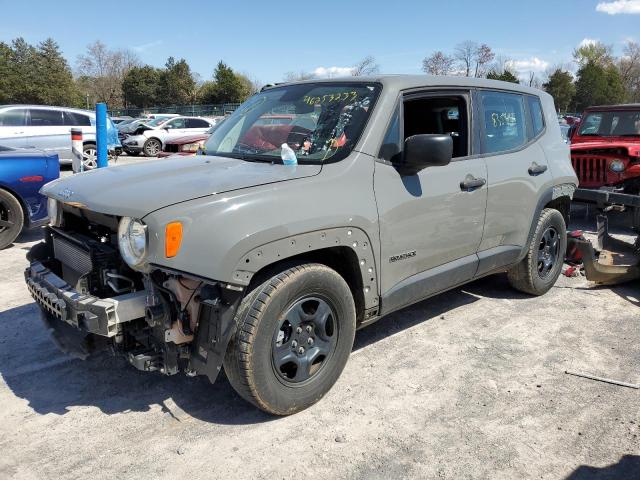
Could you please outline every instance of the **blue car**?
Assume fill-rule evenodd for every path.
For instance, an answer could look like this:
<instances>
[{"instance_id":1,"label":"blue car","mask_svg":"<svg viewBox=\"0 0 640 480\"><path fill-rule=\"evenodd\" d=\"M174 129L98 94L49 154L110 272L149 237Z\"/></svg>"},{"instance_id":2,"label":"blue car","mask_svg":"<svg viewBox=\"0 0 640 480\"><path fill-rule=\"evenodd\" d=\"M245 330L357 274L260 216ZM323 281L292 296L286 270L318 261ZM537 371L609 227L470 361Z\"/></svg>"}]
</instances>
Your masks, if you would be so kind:
<instances>
[{"instance_id":1,"label":"blue car","mask_svg":"<svg viewBox=\"0 0 640 480\"><path fill-rule=\"evenodd\" d=\"M47 199L39 193L40 188L45 184L59 177L59 160L57 154L48 154L39 150L31 149L17 149L0 146L0 249L7 247L13 242L24 228L30 228L47 223Z\"/></svg>"}]
</instances>

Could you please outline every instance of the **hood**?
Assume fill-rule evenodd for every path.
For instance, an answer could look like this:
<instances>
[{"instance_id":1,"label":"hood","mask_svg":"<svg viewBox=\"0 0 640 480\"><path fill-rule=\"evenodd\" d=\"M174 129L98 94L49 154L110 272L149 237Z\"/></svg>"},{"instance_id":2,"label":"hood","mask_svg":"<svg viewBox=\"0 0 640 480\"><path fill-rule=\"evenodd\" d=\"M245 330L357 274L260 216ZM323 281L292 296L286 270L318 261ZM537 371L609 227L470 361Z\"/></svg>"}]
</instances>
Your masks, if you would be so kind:
<instances>
[{"instance_id":1,"label":"hood","mask_svg":"<svg viewBox=\"0 0 640 480\"><path fill-rule=\"evenodd\" d=\"M178 137L170 140L165 140L165 145L168 144L184 145L186 144L198 142L209 138L209 134L193 134L195 135L190 135Z\"/></svg>"},{"instance_id":2,"label":"hood","mask_svg":"<svg viewBox=\"0 0 640 480\"><path fill-rule=\"evenodd\" d=\"M47 184L42 190L43 194L68 203L78 204L92 211L108 214L140 218L160 208L198 198L250 187L292 180L317 175L321 170L321 165L302 165L290 166L260 162L252 162L221 157L199 155L192 157L177 157L98 169L57 180Z\"/></svg>"}]
</instances>

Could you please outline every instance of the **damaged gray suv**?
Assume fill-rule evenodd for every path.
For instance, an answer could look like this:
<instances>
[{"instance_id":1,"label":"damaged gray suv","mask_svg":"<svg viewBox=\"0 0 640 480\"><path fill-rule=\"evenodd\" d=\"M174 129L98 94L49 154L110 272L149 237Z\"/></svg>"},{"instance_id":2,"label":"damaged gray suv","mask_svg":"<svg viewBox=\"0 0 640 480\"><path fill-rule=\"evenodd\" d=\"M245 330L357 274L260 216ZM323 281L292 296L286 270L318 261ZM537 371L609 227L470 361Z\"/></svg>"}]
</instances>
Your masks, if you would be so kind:
<instances>
[{"instance_id":1,"label":"damaged gray suv","mask_svg":"<svg viewBox=\"0 0 640 480\"><path fill-rule=\"evenodd\" d=\"M417 76L383 76L304 82L267 87L242 104L207 141L205 154L96 170L49 183L42 191L49 197L50 221L44 240L30 251L26 283L56 341L64 349L81 357L106 348L124 355L138 369L166 374L206 375L213 383L223 367L232 386L248 401L270 414L283 415L297 412L317 402L339 378L352 348L355 331L396 310L483 276L505 271L514 288L532 295L543 295L556 281L562 265L570 203L577 181L557 121L552 97L541 91L513 84L477 79Z\"/></svg>"}]
</instances>

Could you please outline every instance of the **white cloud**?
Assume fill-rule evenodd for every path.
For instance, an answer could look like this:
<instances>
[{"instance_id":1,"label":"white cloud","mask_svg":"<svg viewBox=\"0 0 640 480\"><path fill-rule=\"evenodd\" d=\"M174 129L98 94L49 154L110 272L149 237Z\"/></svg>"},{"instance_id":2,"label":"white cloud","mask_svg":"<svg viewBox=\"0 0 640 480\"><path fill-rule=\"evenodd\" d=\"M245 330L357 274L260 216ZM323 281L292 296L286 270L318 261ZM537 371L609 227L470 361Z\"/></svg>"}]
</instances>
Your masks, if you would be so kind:
<instances>
[{"instance_id":1,"label":"white cloud","mask_svg":"<svg viewBox=\"0 0 640 480\"><path fill-rule=\"evenodd\" d=\"M353 69L353 67L336 67L338 66L324 67L320 66L313 70L313 73L316 77L323 78L327 77L328 78L344 76L351 76Z\"/></svg>"},{"instance_id":2,"label":"white cloud","mask_svg":"<svg viewBox=\"0 0 640 480\"><path fill-rule=\"evenodd\" d=\"M511 69L516 71L516 73L524 73L533 72L540 73L545 71L550 67L550 63L537 57L532 57L528 59L518 60L512 60L507 63L507 67Z\"/></svg>"},{"instance_id":3,"label":"white cloud","mask_svg":"<svg viewBox=\"0 0 640 480\"><path fill-rule=\"evenodd\" d=\"M131 47L132 50L138 53L143 53L152 48L162 45L163 41L161 40L157 40L155 41L140 45Z\"/></svg>"},{"instance_id":4,"label":"white cloud","mask_svg":"<svg viewBox=\"0 0 640 480\"><path fill-rule=\"evenodd\" d=\"M604 2L598 3L596 7L596 11L609 14L609 15L626 14L640 14L640 0L615 0L617 1Z\"/></svg>"},{"instance_id":5,"label":"white cloud","mask_svg":"<svg viewBox=\"0 0 640 480\"><path fill-rule=\"evenodd\" d=\"M578 46L581 47L589 46L590 45L594 45L600 41L598 39L584 38L579 44Z\"/></svg>"}]
</instances>

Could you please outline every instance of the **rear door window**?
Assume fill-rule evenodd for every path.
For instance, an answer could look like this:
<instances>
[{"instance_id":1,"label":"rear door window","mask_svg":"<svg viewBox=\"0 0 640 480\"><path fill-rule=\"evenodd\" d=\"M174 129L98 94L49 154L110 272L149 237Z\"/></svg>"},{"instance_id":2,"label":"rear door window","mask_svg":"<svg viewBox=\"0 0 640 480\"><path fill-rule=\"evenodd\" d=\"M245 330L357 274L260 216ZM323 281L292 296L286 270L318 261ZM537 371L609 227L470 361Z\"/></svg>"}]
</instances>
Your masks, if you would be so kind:
<instances>
[{"instance_id":1,"label":"rear door window","mask_svg":"<svg viewBox=\"0 0 640 480\"><path fill-rule=\"evenodd\" d=\"M185 119L183 118L177 118L170 121L163 125L163 128L170 129L181 129L185 128Z\"/></svg>"},{"instance_id":2,"label":"rear door window","mask_svg":"<svg viewBox=\"0 0 640 480\"><path fill-rule=\"evenodd\" d=\"M186 128L209 128L211 125L206 121L202 119L190 118L186 120Z\"/></svg>"},{"instance_id":3,"label":"rear door window","mask_svg":"<svg viewBox=\"0 0 640 480\"><path fill-rule=\"evenodd\" d=\"M30 109L30 125L35 127L36 126L40 127L55 126L64 126L62 112L58 110L40 109Z\"/></svg>"},{"instance_id":4,"label":"rear door window","mask_svg":"<svg viewBox=\"0 0 640 480\"><path fill-rule=\"evenodd\" d=\"M65 126L91 126L91 121L89 116L80 113L64 111L63 113Z\"/></svg>"},{"instance_id":5,"label":"rear door window","mask_svg":"<svg viewBox=\"0 0 640 480\"><path fill-rule=\"evenodd\" d=\"M483 153L497 153L512 150L521 147L527 143L524 99L522 95L513 93L486 91L481 91L480 95L484 116L484 128Z\"/></svg>"},{"instance_id":6,"label":"rear door window","mask_svg":"<svg viewBox=\"0 0 640 480\"><path fill-rule=\"evenodd\" d=\"M13 109L2 112L0 112L0 126L26 126L26 109Z\"/></svg>"}]
</instances>

